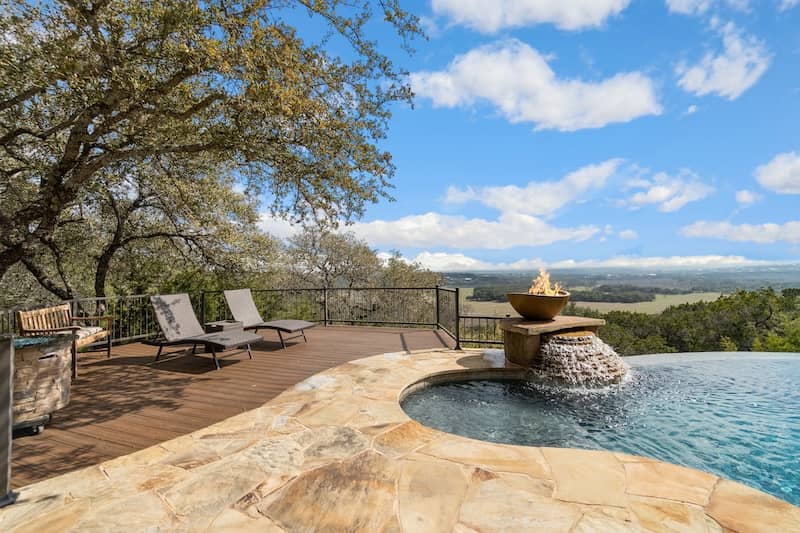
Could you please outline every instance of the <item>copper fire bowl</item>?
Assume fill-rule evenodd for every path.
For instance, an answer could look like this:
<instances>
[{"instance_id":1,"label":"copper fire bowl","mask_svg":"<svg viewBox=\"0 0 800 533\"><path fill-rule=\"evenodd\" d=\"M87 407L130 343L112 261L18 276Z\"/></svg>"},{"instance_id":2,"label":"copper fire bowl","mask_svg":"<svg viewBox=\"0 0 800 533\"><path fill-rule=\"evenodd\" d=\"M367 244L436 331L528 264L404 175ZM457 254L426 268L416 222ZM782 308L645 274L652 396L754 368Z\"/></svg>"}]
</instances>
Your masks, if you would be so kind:
<instances>
[{"instance_id":1,"label":"copper fire bowl","mask_svg":"<svg viewBox=\"0 0 800 533\"><path fill-rule=\"evenodd\" d=\"M512 307L524 318L530 320L551 320L562 311L568 302L570 294L566 291L562 291L557 295L551 296L522 293L508 293L507 296Z\"/></svg>"}]
</instances>

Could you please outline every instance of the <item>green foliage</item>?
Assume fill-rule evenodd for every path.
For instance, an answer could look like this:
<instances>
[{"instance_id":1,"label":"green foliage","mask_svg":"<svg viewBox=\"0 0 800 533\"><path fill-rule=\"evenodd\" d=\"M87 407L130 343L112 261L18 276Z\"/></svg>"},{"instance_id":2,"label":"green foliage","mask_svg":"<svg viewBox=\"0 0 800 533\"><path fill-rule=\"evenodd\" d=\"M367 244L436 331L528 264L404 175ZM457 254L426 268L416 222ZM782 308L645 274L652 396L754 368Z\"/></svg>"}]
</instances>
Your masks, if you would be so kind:
<instances>
[{"instance_id":1,"label":"green foliage","mask_svg":"<svg viewBox=\"0 0 800 533\"><path fill-rule=\"evenodd\" d=\"M703 302L674 306L657 315L616 311L604 314L570 304L564 313L605 319L608 324L599 330L601 337L623 355L632 355L648 353L714 351L769 351L800 352L800 290L786 289L779 294L770 288L757 291L738 291L712 302Z\"/></svg>"},{"instance_id":2,"label":"green foliage","mask_svg":"<svg viewBox=\"0 0 800 533\"><path fill-rule=\"evenodd\" d=\"M378 50L366 29L375 22L393 27L402 43L420 33L416 18L400 9L398 0L337 2L333 0L272 2L261 0L195 2L188 0L86 2L3 0L0 10L0 206L0 277L25 257L42 258L65 250L49 248L54 238L67 242L64 226L81 223L82 211L123 167L151 171L157 184L178 189L189 188L201 175L235 177L245 183L253 197L267 192L272 213L299 218L319 216L347 221L362 214L365 204L386 196L394 170L390 154L380 148L394 101L410 102L411 94L405 74ZM294 9L308 15L313 31L301 31L287 23ZM54 265L41 280L60 279ZM204 200L201 193L190 198L197 205ZM196 164L211 172L197 172Z\"/></svg>"},{"instance_id":3,"label":"green foliage","mask_svg":"<svg viewBox=\"0 0 800 533\"><path fill-rule=\"evenodd\" d=\"M720 347L722 351L734 352L739 351L738 347L733 340L726 336L722 336L720 339Z\"/></svg>"},{"instance_id":4,"label":"green foliage","mask_svg":"<svg viewBox=\"0 0 800 533\"><path fill-rule=\"evenodd\" d=\"M441 279L439 275L415 263L407 262L396 252L384 260L362 240L351 233L337 233L324 228L306 227L304 231L290 238L287 250L287 262L289 266L288 284L293 287L326 288L346 287L433 287L439 283Z\"/></svg>"}]
</instances>

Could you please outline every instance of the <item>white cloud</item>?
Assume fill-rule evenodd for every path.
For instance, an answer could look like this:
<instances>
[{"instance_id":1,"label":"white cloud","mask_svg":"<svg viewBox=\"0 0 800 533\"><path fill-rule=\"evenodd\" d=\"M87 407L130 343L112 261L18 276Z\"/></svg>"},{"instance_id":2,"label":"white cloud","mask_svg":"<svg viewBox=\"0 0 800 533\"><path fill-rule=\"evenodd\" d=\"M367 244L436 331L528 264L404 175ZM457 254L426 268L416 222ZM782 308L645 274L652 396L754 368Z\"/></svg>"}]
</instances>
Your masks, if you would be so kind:
<instances>
[{"instance_id":1,"label":"white cloud","mask_svg":"<svg viewBox=\"0 0 800 533\"><path fill-rule=\"evenodd\" d=\"M470 186L468 186L464 189L460 189L453 185L449 185L444 200L446 203L455 204L460 204L475 200L479 197L477 192Z\"/></svg>"},{"instance_id":2,"label":"white cloud","mask_svg":"<svg viewBox=\"0 0 800 533\"><path fill-rule=\"evenodd\" d=\"M628 183L628 189L641 189L622 202L632 208L637 209L647 205L658 204L660 212L673 212L679 210L687 204L707 197L715 189L699 181L695 173L684 170L674 177L662 172L655 174L650 181L640 178Z\"/></svg>"},{"instance_id":3,"label":"white cloud","mask_svg":"<svg viewBox=\"0 0 800 533\"><path fill-rule=\"evenodd\" d=\"M700 15L706 13L715 3L715 0L666 0L667 7L670 12L688 15ZM724 0L724 2L716 2L717 3L723 3L732 8L741 11L745 11L749 10L749 0ZM796 0L783 0L786 1L798 1Z\"/></svg>"},{"instance_id":4,"label":"white cloud","mask_svg":"<svg viewBox=\"0 0 800 533\"><path fill-rule=\"evenodd\" d=\"M619 232L618 236L622 239L627 240L632 240L638 238L638 233L634 230L630 229L626 229Z\"/></svg>"},{"instance_id":5,"label":"white cloud","mask_svg":"<svg viewBox=\"0 0 800 533\"><path fill-rule=\"evenodd\" d=\"M748 206L753 204L757 202L761 199L760 195L752 191L748 190L740 190L736 192L735 196L737 203L743 206Z\"/></svg>"},{"instance_id":6,"label":"white cloud","mask_svg":"<svg viewBox=\"0 0 800 533\"><path fill-rule=\"evenodd\" d=\"M686 115L691 115L697 112L698 110L698 106L696 105L690 105L684 113Z\"/></svg>"},{"instance_id":7,"label":"white cloud","mask_svg":"<svg viewBox=\"0 0 800 533\"><path fill-rule=\"evenodd\" d=\"M723 50L716 54L708 52L697 64L689 66L684 64L677 65L676 72L679 76L678 85L686 91L700 96L714 93L733 101L755 84L768 68L772 58L763 41L751 36L744 35L733 23L722 25L712 19L712 26L721 34L723 42Z\"/></svg>"},{"instance_id":8,"label":"white cloud","mask_svg":"<svg viewBox=\"0 0 800 533\"><path fill-rule=\"evenodd\" d=\"M580 261L570 260L558 261L547 266L553 268L645 268L650 269L673 268L702 268L707 267L714 268L719 267L742 266L767 263L765 261L753 260L740 256L703 255L701 256L669 256L663 257L655 256L647 257L623 256L600 260L584 260Z\"/></svg>"},{"instance_id":9,"label":"white cloud","mask_svg":"<svg viewBox=\"0 0 800 533\"><path fill-rule=\"evenodd\" d=\"M682 234L689 237L710 238L739 242L750 242L762 244L768 244L783 242L795 244L800 243L800 221L792 221L781 224L772 223L756 224L745 224L735 225L725 221L698 221L681 229Z\"/></svg>"},{"instance_id":10,"label":"white cloud","mask_svg":"<svg viewBox=\"0 0 800 533\"><path fill-rule=\"evenodd\" d=\"M594 226L582 226L571 228L555 227L539 218L519 213L504 213L496 220L445 215L433 212L419 215L410 215L394 220L378 220L367 222L358 222L347 228L373 246L410 247L443 247L485 249L505 249L517 246L532 246L549 244L559 241L583 241L589 239L600 230Z\"/></svg>"},{"instance_id":11,"label":"white cloud","mask_svg":"<svg viewBox=\"0 0 800 533\"><path fill-rule=\"evenodd\" d=\"M757 180L763 187L782 194L800 194L800 155L793 151L792 152L782 153L776 156L769 162L756 168L754 174Z\"/></svg>"},{"instance_id":12,"label":"white cloud","mask_svg":"<svg viewBox=\"0 0 800 533\"><path fill-rule=\"evenodd\" d=\"M432 270L443 272L472 271L501 270L532 271L542 267L561 269L580 268L643 268L652 269L675 268L714 268L766 264L766 261L754 260L739 256L704 255L700 256L639 257L633 256L623 256L606 259L576 260L568 259L548 263L542 259L524 259L513 262L491 262L478 259L460 253L426 252L419 253L413 260Z\"/></svg>"},{"instance_id":13,"label":"white cloud","mask_svg":"<svg viewBox=\"0 0 800 533\"><path fill-rule=\"evenodd\" d=\"M519 27L540 24L553 24L561 29L570 30L601 26L609 17L617 15L626 8L631 0L493 0L489 2L485 0L432 0L432 8L436 14L446 16L458 25L464 25L484 33L493 33L505 28Z\"/></svg>"},{"instance_id":14,"label":"white cloud","mask_svg":"<svg viewBox=\"0 0 800 533\"><path fill-rule=\"evenodd\" d=\"M285 239L297 233L302 229L299 225L295 225L285 219L273 217L270 213L262 213L258 224L261 230L272 235L277 238L281 239Z\"/></svg>"},{"instance_id":15,"label":"white cloud","mask_svg":"<svg viewBox=\"0 0 800 533\"><path fill-rule=\"evenodd\" d=\"M711 6L713 0L666 0L666 3L670 12L685 14L698 14L705 13Z\"/></svg>"},{"instance_id":16,"label":"white cloud","mask_svg":"<svg viewBox=\"0 0 800 533\"><path fill-rule=\"evenodd\" d=\"M597 164L587 165L564 176L561 180L544 182L530 182L524 188L514 185L459 189L453 186L449 186L445 200L451 203L463 203L467 201L476 201L504 212L512 212L543 216L552 214L560 208L576 199L589 190L603 187L610 176L614 175L622 161L621 159L613 159Z\"/></svg>"},{"instance_id":17,"label":"white cloud","mask_svg":"<svg viewBox=\"0 0 800 533\"><path fill-rule=\"evenodd\" d=\"M549 65L545 57L533 48L517 40L508 40L476 48L455 58L445 70L415 72L410 77L414 92L419 96L431 99L435 107L469 107L479 101L489 102L511 123L528 122L535 124L537 130L554 129L562 131L573 131L588 128L598 128L612 123L627 122L644 115L658 115L662 112L652 80L640 72L621 73L597 82L559 78Z\"/></svg>"},{"instance_id":18,"label":"white cloud","mask_svg":"<svg viewBox=\"0 0 800 533\"><path fill-rule=\"evenodd\" d=\"M779 6L779 10L781 11L785 11L790 9L800 4L800 0L782 0Z\"/></svg>"}]
</instances>

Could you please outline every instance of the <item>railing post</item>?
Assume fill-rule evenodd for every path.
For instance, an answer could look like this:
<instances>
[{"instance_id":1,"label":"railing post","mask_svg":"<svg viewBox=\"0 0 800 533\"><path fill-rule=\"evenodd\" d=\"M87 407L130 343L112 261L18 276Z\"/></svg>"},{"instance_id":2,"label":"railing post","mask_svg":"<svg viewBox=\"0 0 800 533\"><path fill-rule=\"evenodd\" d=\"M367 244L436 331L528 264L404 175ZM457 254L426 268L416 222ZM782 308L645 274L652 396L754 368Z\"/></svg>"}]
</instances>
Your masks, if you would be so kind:
<instances>
[{"instance_id":1,"label":"railing post","mask_svg":"<svg viewBox=\"0 0 800 533\"><path fill-rule=\"evenodd\" d=\"M455 290L455 337L456 345L454 349L459 350L461 349L460 342L461 337L460 332L460 288L456 287Z\"/></svg>"},{"instance_id":2,"label":"railing post","mask_svg":"<svg viewBox=\"0 0 800 533\"><path fill-rule=\"evenodd\" d=\"M440 329L440 297L439 286L438 283L435 287L435 316L436 330Z\"/></svg>"},{"instance_id":3,"label":"railing post","mask_svg":"<svg viewBox=\"0 0 800 533\"><path fill-rule=\"evenodd\" d=\"M201 323L205 324L206 322L206 294L205 290L201 290Z\"/></svg>"},{"instance_id":4,"label":"railing post","mask_svg":"<svg viewBox=\"0 0 800 533\"><path fill-rule=\"evenodd\" d=\"M323 325L327 327L329 319L328 302L328 288L324 286L323 291Z\"/></svg>"}]
</instances>

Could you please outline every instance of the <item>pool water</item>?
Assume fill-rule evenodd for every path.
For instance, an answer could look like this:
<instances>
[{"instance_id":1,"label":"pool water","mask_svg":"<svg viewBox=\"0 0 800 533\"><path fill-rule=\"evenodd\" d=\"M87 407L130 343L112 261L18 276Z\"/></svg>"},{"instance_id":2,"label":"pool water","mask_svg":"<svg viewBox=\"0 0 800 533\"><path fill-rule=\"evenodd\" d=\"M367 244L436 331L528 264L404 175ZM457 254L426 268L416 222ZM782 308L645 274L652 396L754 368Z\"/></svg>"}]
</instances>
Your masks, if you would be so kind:
<instances>
[{"instance_id":1,"label":"pool water","mask_svg":"<svg viewBox=\"0 0 800 533\"><path fill-rule=\"evenodd\" d=\"M60 339L59 337L55 336L38 336L36 337L15 337L13 341L15 349L19 349L31 346L34 346L51 343Z\"/></svg>"},{"instance_id":2,"label":"pool water","mask_svg":"<svg viewBox=\"0 0 800 533\"><path fill-rule=\"evenodd\" d=\"M644 356L625 359L632 365L631 379L620 385L596 391L577 391L517 380L480 380L444 383L422 389L407 396L401 405L408 415L421 423L444 431L487 441L521 445L613 450L649 457L706 471L749 485L800 506L800 355L703 354L699 355Z\"/></svg>"}]
</instances>

